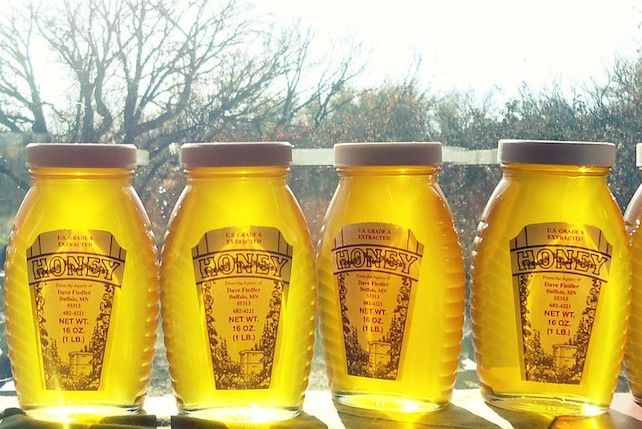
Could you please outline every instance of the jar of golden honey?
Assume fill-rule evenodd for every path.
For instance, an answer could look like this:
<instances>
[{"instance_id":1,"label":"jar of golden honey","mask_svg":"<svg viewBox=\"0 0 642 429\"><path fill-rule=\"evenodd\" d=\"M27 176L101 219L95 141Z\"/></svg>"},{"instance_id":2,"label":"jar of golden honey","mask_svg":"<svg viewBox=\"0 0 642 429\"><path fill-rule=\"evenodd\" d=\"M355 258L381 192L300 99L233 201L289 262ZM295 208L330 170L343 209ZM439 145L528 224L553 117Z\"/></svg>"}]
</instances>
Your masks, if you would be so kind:
<instances>
[{"instance_id":1,"label":"jar of golden honey","mask_svg":"<svg viewBox=\"0 0 642 429\"><path fill-rule=\"evenodd\" d=\"M292 155L292 145L282 142L184 144L181 149L181 157L187 178L187 184L173 211L162 256L161 295L164 333L174 391L181 414L212 420L260 423L289 419L301 413L313 349L316 315L316 276L313 247L304 217L286 182Z\"/></svg>"},{"instance_id":2,"label":"jar of golden honey","mask_svg":"<svg viewBox=\"0 0 642 429\"><path fill-rule=\"evenodd\" d=\"M325 355L333 398L339 404L357 410L376 410L399 417L411 413L422 413L440 409L449 403L457 369L464 314L465 275L461 250L450 210L437 181L441 162L441 143L342 143L334 146L335 164L339 177L339 183L326 214L318 251L320 320Z\"/></svg>"},{"instance_id":3,"label":"jar of golden honey","mask_svg":"<svg viewBox=\"0 0 642 429\"><path fill-rule=\"evenodd\" d=\"M642 219L642 185L637 189L630 202L624 215L626 228L631 237L632 269L632 293L630 325L625 357L626 370L629 386L635 402L642 405L642 234L640 230ZM636 148L636 163L638 168L642 168L642 143L637 143Z\"/></svg>"},{"instance_id":4,"label":"jar of golden honey","mask_svg":"<svg viewBox=\"0 0 642 429\"><path fill-rule=\"evenodd\" d=\"M26 157L33 183L17 213L7 252L5 289L7 337L11 362L20 406L32 417L51 420L98 419L104 415L136 413L141 410L152 366L158 311L158 263L150 223L131 183L137 159L137 149L131 145L97 144L29 144L26 150Z\"/></svg>"},{"instance_id":5,"label":"jar of golden honey","mask_svg":"<svg viewBox=\"0 0 642 429\"><path fill-rule=\"evenodd\" d=\"M535 411L552 415L596 415L608 410L616 385L622 358L629 311L631 273L626 234L622 215L607 185L607 179L615 160L615 147L612 143L500 140L498 156L504 174L483 212L476 236L473 257L471 300L472 325L478 372L483 396L488 403L504 408Z\"/></svg>"}]
</instances>

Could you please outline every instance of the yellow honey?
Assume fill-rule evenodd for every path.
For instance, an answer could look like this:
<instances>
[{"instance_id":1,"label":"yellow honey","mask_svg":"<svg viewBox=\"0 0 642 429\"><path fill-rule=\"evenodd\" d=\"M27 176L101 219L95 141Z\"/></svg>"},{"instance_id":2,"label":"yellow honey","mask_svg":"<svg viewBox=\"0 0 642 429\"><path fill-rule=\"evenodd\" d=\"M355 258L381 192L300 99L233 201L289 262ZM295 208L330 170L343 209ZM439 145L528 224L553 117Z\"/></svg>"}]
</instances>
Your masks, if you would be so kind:
<instances>
[{"instance_id":1,"label":"yellow honey","mask_svg":"<svg viewBox=\"0 0 642 429\"><path fill-rule=\"evenodd\" d=\"M316 317L316 276L313 247L304 217L286 182L291 158L291 144L277 142L259 143L220 143L186 144L181 149L182 161L186 168L187 184L177 203L171 218L162 257L162 310L165 341L175 395L180 413L210 420L260 423L288 419L300 414L311 361Z\"/></svg>"},{"instance_id":2,"label":"yellow honey","mask_svg":"<svg viewBox=\"0 0 642 429\"><path fill-rule=\"evenodd\" d=\"M625 357L626 371L630 389L634 399L638 404L642 404L642 233L639 232L642 219L642 186L640 186L632 198L627 208L624 216L627 229L631 237L632 265L632 295L630 325ZM642 167L642 144L636 144L636 161L638 168Z\"/></svg>"},{"instance_id":3,"label":"yellow honey","mask_svg":"<svg viewBox=\"0 0 642 429\"><path fill-rule=\"evenodd\" d=\"M135 413L141 410L151 370L158 311L158 272L157 257L149 220L131 184L137 151L130 145L86 144L32 144L27 146L26 156L33 182L16 216L7 252L5 290L8 344L20 407L34 417L53 420L97 419L105 415Z\"/></svg>"},{"instance_id":4,"label":"yellow honey","mask_svg":"<svg viewBox=\"0 0 642 429\"><path fill-rule=\"evenodd\" d=\"M340 405L395 414L423 413L443 408L450 400L458 361L464 313L464 270L461 250L450 210L437 181L441 157L441 145L437 143L343 143L335 145L335 163L339 176L339 184L327 211L318 251L320 320L325 355L333 398Z\"/></svg>"},{"instance_id":5,"label":"yellow honey","mask_svg":"<svg viewBox=\"0 0 642 429\"><path fill-rule=\"evenodd\" d=\"M484 400L502 408L529 410L552 415L595 415L607 411L617 382L627 327L630 296L630 264L623 218L606 182L615 160L615 146L607 143L501 140L498 155L504 173L484 211L478 228L473 257L471 300L472 326L478 373Z\"/></svg>"}]
</instances>

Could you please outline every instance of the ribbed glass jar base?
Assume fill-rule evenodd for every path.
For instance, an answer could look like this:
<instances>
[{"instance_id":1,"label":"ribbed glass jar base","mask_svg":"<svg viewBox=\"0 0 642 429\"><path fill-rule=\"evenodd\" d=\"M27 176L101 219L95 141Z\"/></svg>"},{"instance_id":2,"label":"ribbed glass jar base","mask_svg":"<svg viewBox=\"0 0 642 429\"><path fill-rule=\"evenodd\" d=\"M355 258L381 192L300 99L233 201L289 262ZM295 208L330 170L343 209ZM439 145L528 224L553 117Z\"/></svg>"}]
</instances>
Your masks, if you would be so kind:
<instances>
[{"instance_id":1,"label":"ribbed glass jar base","mask_svg":"<svg viewBox=\"0 0 642 429\"><path fill-rule=\"evenodd\" d=\"M436 403L429 401L414 399L399 395L368 393L334 393L333 398L337 404L350 407L376 411L398 413L424 413L433 412L442 409L448 405L448 402L442 403Z\"/></svg>"},{"instance_id":2,"label":"ribbed glass jar base","mask_svg":"<svg viewBox=\"0 0 642 429\"><path fill-rule=\"evenodd\" d=\"M288 420L296 417L303 411L299 408L284 408L246 405L248 406L222 407L198 409L181 409L180 414L190 417L220 422L262 424Z\"/></svg>"},{"instance_id":3,"label":"ribbed glass jar base","mask_svg":"<svg viewBox=\"0 0 642 429\"><path fill-rule=\"evenodd\" d=\"M597 404L580 397L526 394L506 394L496 393L486 387L482 386L481 391L483 398L489 405L508 410L519 411L532 412L545 415L558 416L588 417L601 415L609 410L609 404Z\"/></svg>"},{"instance_id":4,"label":"ribbed glass jar base","mask_svg":"<svg viewBox=\"0 0 642 429\"><path fill-rule=\"evenodd\" d=\"M63 423L68 423L77 421L88 422L97 422L104 418L108 417L139 414L142 409L140 405L128 406L107 405L97 404L77 404L73 405L52 406L28 408L24 410L29 417L39 420L49 421Z\"/></svg>"}]
</instances>

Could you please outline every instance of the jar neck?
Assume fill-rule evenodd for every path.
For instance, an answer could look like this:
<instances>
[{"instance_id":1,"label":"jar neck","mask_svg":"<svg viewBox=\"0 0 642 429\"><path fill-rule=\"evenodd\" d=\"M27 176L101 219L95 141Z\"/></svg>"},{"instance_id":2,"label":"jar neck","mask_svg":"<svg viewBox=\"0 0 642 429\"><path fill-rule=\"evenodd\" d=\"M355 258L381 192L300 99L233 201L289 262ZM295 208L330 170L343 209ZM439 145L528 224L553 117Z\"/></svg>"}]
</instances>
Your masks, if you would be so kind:
<instances>
[{"instance_id":1,"label":"jar neck","mask_svg":"<svg viewBox=\"0 0 642 429\"><path fill-rule=\"evenodd\" d=\"M272 180L285 182L290 169L284 166L250 166L238 166L236 167L202 167L186 169L185 172L188 182L192 181L207 180L236 180L240 179L247 180Z\"/></svg>"},{"instance_id":2,"label":"jar neck","mask_svg":"<svg viewBox=\"0 0 642 429\"><path fill-rule=\"evenodd\" d=\"M436 180L439 172L439 168L435 166L352 166L350 167L337 167L337 173L342 178L366 178L370 179L376 177L386 178L399 177L416 178L422 180Z\"/></svg>"},{"instance_id":3,"label":"jar neck","mask_svg":"<svg viewBox=\"0 0 642 429\"><path fill-rule=\"evenodd\" d=\"M34 182L45 181L85 181L89 180L94 181L120 181L130 183L134 175L134 171L126 168L72 168L50 167L33 167L28 171Z\"/></svg>"},{"instance_id":4,"label":"jar neck","mask_svg":"<svg viewBox=\"0 0 642 429\"><path fill-rule=\"evenodd\" d=\"M510 163L502 163L501 167L505 177L512 177L524 175L555 177L569 177L606 179L612 170L611 167L599 166L586 166L564 165L542 164Z\"/></svg>"}]
</instances>

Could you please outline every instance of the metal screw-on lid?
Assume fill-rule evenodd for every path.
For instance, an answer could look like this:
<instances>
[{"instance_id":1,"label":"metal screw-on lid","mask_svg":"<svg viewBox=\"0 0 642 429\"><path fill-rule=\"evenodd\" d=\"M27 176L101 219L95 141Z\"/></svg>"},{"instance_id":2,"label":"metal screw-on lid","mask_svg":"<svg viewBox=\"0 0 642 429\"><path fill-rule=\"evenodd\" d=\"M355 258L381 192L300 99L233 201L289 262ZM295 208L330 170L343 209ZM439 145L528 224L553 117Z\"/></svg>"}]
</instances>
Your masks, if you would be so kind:
<instances>
[{"instance_id":1,"label":"metal screw-on lid","mask_svg":"<svg viewBox=\"0 0 642 429\"><path fill-rule=\"evenodd\" d=\"M436 166L440 164L442 160L441 143L437 142L372 142L368 143L339 143L334 145L334 163L336 167L359 166L426 165Z\"/></svg>"},{"instance_id":2,"label":"metal screw-on lid","mask_svg":"<svg viewBox=\"0 0 642 429\"><path fill-rule=\"evenodd\" d=\"M181 161L186 168L205 167L254 166L289 166L292 159L292 144L285 142L214 142L210 143L192 143L184 144L181 148Z\"/></svg>"},{"instance_id":3,"label":"metal screw-on lid","mask_svg":"<svg viewBox=\"0 0 642 429\"><path fill-rule=\"evenodd\" d=\"M500 163L518 163L541 164L595 166L612 167L615 163L616 149L614 143L598 142L560 141L532 140L500 140L498 147L498 159Z\"/></svg>"},{"instance_id":4,"label":"metal screw-on lid","mask_svg":"<svg viewBox=\"0 0 642 429\"><path fill-rule=\"evenodd\" d=\"M88 168L122 168L133 169L137 164L137 150L134 145L116 144L81 143L33 143L26 146L26 164L30 167Z\"/></svg>"}]
</instances>

